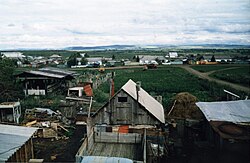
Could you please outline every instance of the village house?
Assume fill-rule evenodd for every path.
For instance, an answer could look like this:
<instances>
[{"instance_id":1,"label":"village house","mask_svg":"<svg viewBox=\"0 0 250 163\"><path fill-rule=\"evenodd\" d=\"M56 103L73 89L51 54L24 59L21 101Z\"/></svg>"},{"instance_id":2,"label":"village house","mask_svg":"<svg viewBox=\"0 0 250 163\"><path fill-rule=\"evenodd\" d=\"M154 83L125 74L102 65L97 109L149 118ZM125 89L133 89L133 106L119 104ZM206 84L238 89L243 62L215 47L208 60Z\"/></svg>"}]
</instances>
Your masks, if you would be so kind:
<instances>
[{"instance_id":1,"label":"village house","mask_svg":"<svg viewBox=\"0 0 250 163\"><path fill-rule=\"evenodd\" d=\"M25 58L26 57L25 54L24 56L22 52L1 52L1 56L4 58L5 57L6 58L13 59L17 59L21 60Z\"/></svg>"},{"instance_id":2,"label":"village house","mask_svg":"<svg viewBox=\"0 0 250 163\"><path fill-rule=\"evenodd\" d=\"M167 54L166 57L167 58L178 58L178 53L176 52L169 52L168 56Z\"/></svg>"},{"instance_id":3,"label":"village house","mask_svg":"<svg viewBox=\"0 0 250 163\"><path fill-rule=\"evenodd\" d=\"M137 84L134 81L130 80L115 94L114 94L108 102L91 116L87 121L87 136L76 154L76 162L86 163L84 162L92 163L94 159L96 162L111 160L116 163L124 161L129 162L143 162L152 163L154 162L164 155L164 146L166 134L162 129L165 122L164 110L162 105Z\"/></svg>"},{"instance_id":4,"label":"village house","mask_svg":"<svg viewBox=\"0 0 250 163\"><path fill-rule=\"evenodd\" d=\"M54 68L42 68L38 70L36 70L26 71L15 76L23 82L25 95L46 95L53 92L66 90L66 92L71 80L75 78L74 76L75 74L74 72L62 70Z\"/></svg>"},{"instance_id":5,"label":"village house","mask_svg":"<svg viewBox=\"0 0 250 163\"><path fill-rule=\"evenodd\" d=\"M98 65L102 65L103 64L102 60L103 62L103 58L101 57L95 57L91 58L86 58L88 63L86 64L91 65L97 64Z\"/></svg>"},{"instance_id":6,"label":"village house","mask_svg":"<svg viewBox=\"0 0 250 163\"><path fill-rule=\"evenodd\" d=\"M4 102L0 104L0 123L17 123L17 124L21 121L19 121L21 114L21 107L20 102Z\"/></svg>"},{"instance_id":7,"label":"village house","mask_svg":"<svg viewBox=\"0 0 250 163\"><path fill-rule=\"evenodd\" d=\"M93 115L93 121L97 124L105 123L113 125L117 124L130 125L144 125L142 124L148 125L165 124L164 111L163 106L155 99L151 96L143 89L141 87L131 80L129 80L108 102Z\"/></svg>"},{"instance_id":8,"label":"village house","mask_svg":"<svg viewBox=\"0 0 250 163\"><path fill-rule=\"evenodd\" d=\"M137 58L139 63L140 64L152 64L150 63L154 64L158 64L158 62L161 63L166 63L168 60L163 56L159 56L143 55L139 55L134 57Z\"/></svg>"},{"instance_id":9,"label":"village house","mask_svg":"<svg viewBox=\"0 0 250 163\"><path fill-rule=\"evenodd\" d=\"M0 162L28 162L31 160L29 159L34 159L34 154L32 138L35 133L37 130L37 128L29 127L17 126L0 124Z\"/></svg>"},{"instance_id":10,"label":"village house","mask_svg":"<svg viewBox=\"0 0 250 163\"><path fill-rule=\"evenodd\" d=\"M227 63L232 62L232 57L230 56L224 56L216 55L215 58L216 62L218 62ZM204 57L204 61L205 60L209 62L211 62L212 55L205 55Z\"/></svg>"}]
</instances>

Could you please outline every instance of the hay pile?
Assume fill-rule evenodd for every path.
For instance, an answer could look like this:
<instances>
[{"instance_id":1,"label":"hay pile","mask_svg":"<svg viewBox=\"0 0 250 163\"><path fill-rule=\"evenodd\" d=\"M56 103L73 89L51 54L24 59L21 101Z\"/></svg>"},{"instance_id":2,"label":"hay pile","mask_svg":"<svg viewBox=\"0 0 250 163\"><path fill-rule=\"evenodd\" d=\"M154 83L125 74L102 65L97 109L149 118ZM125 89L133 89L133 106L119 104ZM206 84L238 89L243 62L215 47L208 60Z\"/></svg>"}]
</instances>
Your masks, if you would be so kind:
<instances>
[{"instance_id":1,"label":"hay pile","mask_svg":"<svg viewBox=\"0 0 250 163\"><path fill-rule=\"evenodd\" d=\"M187 92L183 92L176 95L174 101L176 100L174 107L171 113L170 112L170 116L181 118L199 119L202 119L203 116L201 111L200 110L196 105L195 102L197 102L197 98L189 93Z\"/></svg>"}]
</instances>

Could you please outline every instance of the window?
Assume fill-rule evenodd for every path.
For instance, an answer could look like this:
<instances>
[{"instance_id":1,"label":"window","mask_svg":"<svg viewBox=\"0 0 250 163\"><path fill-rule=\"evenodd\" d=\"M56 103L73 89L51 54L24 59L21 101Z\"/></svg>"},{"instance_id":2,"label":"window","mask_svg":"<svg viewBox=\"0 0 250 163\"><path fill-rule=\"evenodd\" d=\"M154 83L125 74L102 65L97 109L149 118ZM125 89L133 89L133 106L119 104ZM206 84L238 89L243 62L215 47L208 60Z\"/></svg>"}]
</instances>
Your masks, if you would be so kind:
<instances>
[{"instance_id":1,"label":"window","mask_svg":"<svg viewBox=\"0 0 250 163\"><path fill-rule=\"evenodd\" d=\"M127 102L127 97L118 97L118 102Z\"/></svg>"}]
</instances>

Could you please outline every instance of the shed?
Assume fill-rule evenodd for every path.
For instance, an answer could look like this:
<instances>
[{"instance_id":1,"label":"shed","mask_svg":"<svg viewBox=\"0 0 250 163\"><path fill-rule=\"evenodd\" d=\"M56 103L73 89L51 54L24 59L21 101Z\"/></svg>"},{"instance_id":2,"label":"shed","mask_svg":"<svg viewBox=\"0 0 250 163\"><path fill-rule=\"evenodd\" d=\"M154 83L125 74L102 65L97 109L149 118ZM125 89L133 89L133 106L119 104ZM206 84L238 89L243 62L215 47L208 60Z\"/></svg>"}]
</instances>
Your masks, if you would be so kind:
<instances>
[{"instance_id":1,"label":"shed","mask_svg":"<svg viewBox=\"0 0 250 163\"><path fill-rule=\"evenodd\" d=\"M38 70L25 71L15 76L20 79L23 80L24 85L24 89L25 95L46 95L49 93L47 92L52 92L56 90L64 90L62 89L68 87L68 81L74 79L75 73L71 71L65 71L60 69L50 68L42 68Z\"/></svg>"},{"instance_id":2,"label":"shed","mask_svg":"<svg viewBox=\"0 0 250 163\"><path fill-rule=\"evenodd\" d=\"M24 56L22 52L1 52L2 57L5 57L11 59L22 59L26 57L27 56Z\"/></svg>"},{"instance_id":3,"label":"shed","mask_svg":"<svg viewBox=\"0 0 250 163\"><path fill-rule=\"evenodd\" d=\"M114 125L115 124L136 124L153 125L165 123L165 119L163 106L154 98L147 93L144 89L140 88L135 82L130 79L108 102L93 115L94 122L98 124L105 123Z\"/></svg>"},{"instance_id":4,"label":"shed","mask_svg":"<svg viewBox=\"0 0 250 163\"><path fill-rule=\"evenodd\" d=\"M33 145L32 138L33 134L37 131L37 128L29 127L18 126L6 125L0 124L0 162L28 162L30 158L31 159L34 158Z\"/></svg>"},{"instance_id":5,"label":"shed","mask_svg":"<svg viewBox=\"0 0 250 163\"><path fill-rule=\"evenodd\" d=\"M222 149L222 148L235 149L239 150L243 153L244 152L249 152L250 149L248 144L250 139L250 125L249 127L250 121L250 100L239 100L237 101L233 101L211 102L197 102L196 104L200 109L205 116L208 122L206 127L205 134L209 141Z\"/></svg>"},{"instance_id":6,"label":"shed","mask_svg":"<svg viewBox=\"0 0 250 163\"><path fill-rule=\"evenodd\" d=\"M228 122L239 123L250 122L250 100L239 100L237 101L232 101L212 102L197 102L196 104L200 109L203 113L208 121L224 121Z\"/></svg>"},{"instance_id":7,"label":"shed","mask_svg":"<svg viewBox=\"0 0 250 163\"><path fill-rule=\"evenodd\" d=\"M4 102L0 104L0 122L13 123L19 123L19 119L21 115L21 107L20 102Z\"/></svg>"},{"instance_id":8,"label":"shed","mask_svg":"<svg viewBox=\"0 0 250 163\"><path fill-rule=\"evenodd\" d=\"M169 52L168 57L171 58L177 58L178 57L178 53L176 52Z\"/></svg>"}]
</instances>

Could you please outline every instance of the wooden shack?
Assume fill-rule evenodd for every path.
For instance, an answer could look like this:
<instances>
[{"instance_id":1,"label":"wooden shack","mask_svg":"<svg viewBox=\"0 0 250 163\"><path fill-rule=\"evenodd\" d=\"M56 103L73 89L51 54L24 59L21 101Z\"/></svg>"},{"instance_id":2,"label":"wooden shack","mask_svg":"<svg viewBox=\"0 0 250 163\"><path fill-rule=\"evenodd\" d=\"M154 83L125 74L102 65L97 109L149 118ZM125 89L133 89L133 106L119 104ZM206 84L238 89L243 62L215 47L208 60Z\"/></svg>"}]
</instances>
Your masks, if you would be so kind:
<instances>
[{"instance_id":1,"label":"wooden shack","mask_svg":"<svg viewBox=\"0 0 250 163\"><path fill-rule=\"evenodd\" d=\"M0 162L27 162L31 159L34 158L34 154L32 138L33 134L36 132L37 128L29 127L7 125L4 125L0 124Z\"/></svg>"},{"instance_id":2,"label":"wooden shack","mask_svg":"<svg viewBox=\"0 0 250 163\"><path fill-rule=\"evenodd\" d=\"M98 124L105 123L111 125L117 125L115 124L122 125L155 125L165 123L164 111L163 107L160 103L137 84L134 81L130 80L108 101L108 102L93 115L93 123Z\"/></svg>"},{"instance_id":3,"label":"wooden shack","mask_svg":"<svg viewBox=\"0 0 250 163\"><path fill-rule=\"evenodd\" d=\"M51 68L41 68L43 69L36 70L26 71L16 75L18 79L19 79L23 82L25 95L46 95L57 90L62 90L66 89L70 86L69 85L68 81L74 79L74 72L64 71L63 71L59 69Z\"/></svg>"},{"instance_id":4,"label":"wooden shack","mask_svg":"<svg viewBox=\"0 0 250 163\"><path fill-rule=\"evenodd\" d=\"M19 123L19 119L21 115L21 107L20 102L4 102L0 104L0 122L3 123L17 123L17 124Z\"/></svg>"},{"instance_id":5,"label":"wooden shack","mask_svg":"<svg viewBox=\"0 0 250 163\"><path fill-rule=\"evenodd\" d=\"M204 127L205 128L204 132L209 143L214 145L218 151L219 150L224 154L220 156L221 158L225 156L229 160L233 162L241 162L238 160L242 160L244 162L249 162L250 160L249 154L250 150L249 141L250 143L250 100L239 100L235 101L231 101L209 102L201 102L195 103L200 109L206 118L207 122Z\"/></svg>"}]
</instances>

